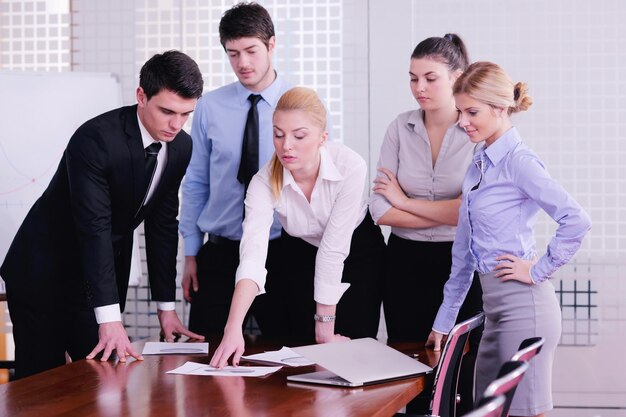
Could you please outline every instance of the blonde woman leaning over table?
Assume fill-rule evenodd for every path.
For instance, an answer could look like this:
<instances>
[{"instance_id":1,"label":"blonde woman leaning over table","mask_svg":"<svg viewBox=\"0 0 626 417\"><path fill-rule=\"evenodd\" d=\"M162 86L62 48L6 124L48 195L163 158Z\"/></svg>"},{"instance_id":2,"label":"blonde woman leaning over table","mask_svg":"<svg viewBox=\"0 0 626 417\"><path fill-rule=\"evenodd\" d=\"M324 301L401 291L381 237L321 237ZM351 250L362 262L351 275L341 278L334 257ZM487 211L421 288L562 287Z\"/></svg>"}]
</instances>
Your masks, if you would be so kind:
<instances>
[{"instance_id":1,"label":"blonde woman leaning over table","mask_svg":"<svg viewBox=\"0 0 626 417\"><path fill-rule=\"evenodd\" d=\"M275 316L283 331L282 337L293 341L321 343L360 337L376 337L380 313L380 286L384 248L384 242L380 229L374 224L367 210L366 191L367 168L363 157L340 143L327 143L325 108L315 92L307 88L297 87L285 92L278 102L273 117L275 156L252 178L245 202L246 209L234 295L223 338L211 361L211 365L223 368L232 355L232 364L237 365L244 350L242 324L246 313L256 295L266 291L272 302L282 306L282 313ZM283 228L283 272L265 281L265 262L268 234L275 213Z\"/></svg>"}]
</instances>

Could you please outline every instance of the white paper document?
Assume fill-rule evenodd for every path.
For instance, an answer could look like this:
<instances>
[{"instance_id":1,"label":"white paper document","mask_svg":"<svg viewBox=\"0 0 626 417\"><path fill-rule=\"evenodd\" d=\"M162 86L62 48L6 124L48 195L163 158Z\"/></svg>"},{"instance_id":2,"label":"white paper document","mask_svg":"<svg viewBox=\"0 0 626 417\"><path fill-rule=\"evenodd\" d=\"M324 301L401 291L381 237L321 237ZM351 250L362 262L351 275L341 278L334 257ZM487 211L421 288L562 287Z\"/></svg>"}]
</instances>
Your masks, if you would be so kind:
<instances>
[{"instance_id":1,"label":"white paper document","mask_svg":"<svg viewBox=\"0 0 626 417\"><path fill-rule=\"evenodd\" d=\"M277 351L271 351L252 355L242 356L242 358L251 361L265 363L275 364L283 366L298 367L303 366L314 365L314 362L298 354L288 347L284 347Z\"/></svg>"},{"instance_id":2,"label":"white paper document","mask_svg":"<svg viewBox=\"0 0 626 417\"><path fill-rule=\"evenodd\" d=\"M212 376L233 376L256 377L266 376L277 371L282 368L281 366L273 367L238 366L238 367L227 366L222 369L218 369L206 364L197 363L188 361L184 365L167 372L169 374L197 375Z\"/></svg>"},{"instance_id":3,"label":"white paper document","mask_svg":"<svg viewBox=\"0 0 626 417\"><path fill-rule=\"evenodd\" d=\"M209 345L205 342L201 343L171 342L146 342L142 352L143 355L151 355L186 354L190 355L195 354L208 354Z\"/></svg>"}]
</instances>

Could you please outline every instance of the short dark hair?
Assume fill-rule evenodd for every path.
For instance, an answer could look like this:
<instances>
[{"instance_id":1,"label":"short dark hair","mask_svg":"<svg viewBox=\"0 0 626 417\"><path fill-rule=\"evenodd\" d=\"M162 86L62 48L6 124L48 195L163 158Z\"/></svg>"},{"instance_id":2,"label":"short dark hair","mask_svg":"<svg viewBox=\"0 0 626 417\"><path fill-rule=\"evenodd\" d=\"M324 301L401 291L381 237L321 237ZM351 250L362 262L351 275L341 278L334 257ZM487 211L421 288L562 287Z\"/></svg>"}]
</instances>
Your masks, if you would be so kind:
<instances>
[{"instance_id":1,"label":"short dark hair","mask_svg":"<svg viewBox=\"0 0 626 417\"><path fill-rule=\"evenodd\" d=\"M424 40L418 44L411 55L411 59L429 58L437 61L446 64L451 72L458 70L465 71L469 65L469 57L464 43L458 35L449 33L441 37L431 37Z\"/></svg>"},{"instance_id":2,"label":"short dark hair","mask_svg":"<svg viewBox=\"0 0 626 417\"><path fill-rule=\"evenodd\" d=\"M275 34L274 26L271 18L267 10L257 3L253 2L248 3L242 2L235 5L230 9L225 12L221 19L219 26L220 42L224 48L227 41L239 39L245 37L254 37L260 39L269 49L269 41Z\"/></svg>"},{"instance_id":3,"label":"short dark hair","mask_svg":"<svg viewBox=\"0 0 626 417\"><path fill-rule=\"evenodd\" d=\"M171 50L163 53L154 55L142 66L140 73L140 85L148 99L157 94L164 89L170 90L182 97L187 98L200 98L203 91L203 80L202 75L196 62L186 54L176 50Z\"/></svg>"}]
</instances>

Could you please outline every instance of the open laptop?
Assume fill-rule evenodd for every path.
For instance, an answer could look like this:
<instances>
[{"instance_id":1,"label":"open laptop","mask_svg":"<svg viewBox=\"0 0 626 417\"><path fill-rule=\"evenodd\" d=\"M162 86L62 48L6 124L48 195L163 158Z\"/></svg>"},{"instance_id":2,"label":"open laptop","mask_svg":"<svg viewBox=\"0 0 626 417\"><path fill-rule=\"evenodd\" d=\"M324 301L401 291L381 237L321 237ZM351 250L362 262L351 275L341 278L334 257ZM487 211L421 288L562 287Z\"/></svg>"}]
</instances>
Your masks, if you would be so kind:
<instances>
[{"instance_id":1,"label":"open laptop","mask_svg":"<svg viewBox=\"0 0 626 417\"><path fill-rule=\"evenodd\" d=\"M384 382L392 380L411 377L432 372L432 368L372 338L363 338L340 342L336 342L291 348L292 350L326 369L327 370L297 375L289 375L286 380L298 382L356 387Z\"/></svg>"}]
</instances>

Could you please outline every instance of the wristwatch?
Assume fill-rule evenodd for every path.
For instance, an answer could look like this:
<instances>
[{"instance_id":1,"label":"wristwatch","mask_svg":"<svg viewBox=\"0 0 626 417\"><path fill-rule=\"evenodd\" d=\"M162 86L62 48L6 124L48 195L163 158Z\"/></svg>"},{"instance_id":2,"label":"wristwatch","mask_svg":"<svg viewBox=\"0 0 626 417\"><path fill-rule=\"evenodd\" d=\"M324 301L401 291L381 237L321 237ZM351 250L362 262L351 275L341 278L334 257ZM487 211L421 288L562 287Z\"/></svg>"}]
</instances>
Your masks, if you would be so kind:
<instances>
[{"instance_id":1,"label":"wristwatch","mask_svg":"<svg viewBox=\"0 0 626 417\"><path fill-rule=\"evenodd\" d=\"M324 322L324 323L333 321L336 319L336 315L322 315L314 314L314 320L320 322Z\"/></svg>"}]
</instances>

